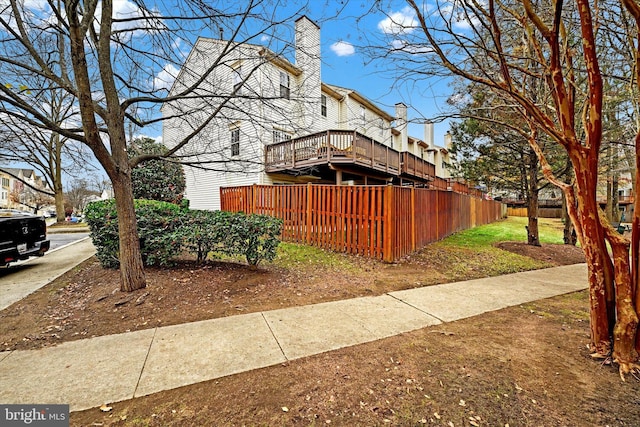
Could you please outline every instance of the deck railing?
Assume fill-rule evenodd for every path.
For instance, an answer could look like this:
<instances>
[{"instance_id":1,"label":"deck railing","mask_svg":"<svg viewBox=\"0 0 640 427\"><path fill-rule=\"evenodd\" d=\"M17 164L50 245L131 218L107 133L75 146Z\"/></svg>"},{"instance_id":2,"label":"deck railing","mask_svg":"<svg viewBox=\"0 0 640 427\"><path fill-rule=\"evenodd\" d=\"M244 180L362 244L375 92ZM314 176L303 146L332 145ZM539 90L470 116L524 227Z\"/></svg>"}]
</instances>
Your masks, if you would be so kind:
<instances>
[{"instance_id":1,"label":"deck railing","mask_svg":"<svg viewBox=\"0 0 640 427\"><path fill-rule=\"evenodd\" d=\"M428 162L408 152L401 153L373 139L354 131L338 130L329 130L265 146L265 171L270 172L276 172L291 169L297 169L320 164L337 163L358 165L380 171L392 176L408 175L426 181L432 180L435 176L435 165Z\"/></svg>"},{"instance_id":2,"label":"deck railing","mask_svg":"<svg viewBox=\"0 0 640 427\"><path fill-rule=\"evenodd\" d=\"M417 177L427 181L431 181L436 177L435 169L435 165L426 161L422 158L418 157L411 153L407 152L402 152L402 173L413 177Z\"/></svg>"}]
</instances>

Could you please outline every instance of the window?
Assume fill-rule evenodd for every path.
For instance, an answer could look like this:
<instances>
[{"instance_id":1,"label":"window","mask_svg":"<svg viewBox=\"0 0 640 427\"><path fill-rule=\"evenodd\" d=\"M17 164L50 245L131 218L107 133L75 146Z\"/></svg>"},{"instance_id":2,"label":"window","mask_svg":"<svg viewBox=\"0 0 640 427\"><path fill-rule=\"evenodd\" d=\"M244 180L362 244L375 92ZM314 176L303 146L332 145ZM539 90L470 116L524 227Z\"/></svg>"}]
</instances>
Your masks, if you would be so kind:
<instances>
[{"instance_id":1,"label":"window","mask_svg":"<svg viewBox=\"0 0 640 427\"><path fill-rule=\"evenodd\" d=\"M2 187L9 187L9 179L4 177L2 179Z\"/></svg>"},{"instance_id":2,"label":"window","mask_svg":"<svg viewBox=\"0 0 640 427\"><path fill-rule=\"evenodd\" d=\"M231 130L231 156L238 156L240 153L240 130L241 129L237 128Z\"/></svg>"},{"instance_id":3,"label":"window","mask_svg":"<svg viewBox=\"0 0 640 427\"><path fill-rule=\"evenodd\" d=\"M325 95L321 95L321 114L323 117L327 117L327 98Z\"/></svg>"},{"instance_id":4,"label":"window","mask_svg":"<svg viewBox=\"0 0 640 427\"><path fill-rule=\"evenodd\" d=\"M274 129L272 133L272 143L276 143L292 139L292 136L284 131L276 129Z\"/></svg>"},{"instance_id":5,"label":"window","mask_svg":"<svg viewBox=\"0 0 640 427\"><path fill-rule=\"evenodd\" d=\"M366 124L366 109L365 107L361 105L360 108L360 114L361 126L363 126L363 128Z\"/></svg>"},{"instance_id":6,"label":"window","mask_svg":"<svg viewBox=\"0 0 640 427\"><path fill-rule=\"evenodd\" d=\"M239 65L233 69L233 89L235 93L239 95L241 92L242 80L243 82L242 73L242 67Z\"/></svg>"},{"instance_id":7,"label":"window","mask_svg":"<svg viewBox=\"0 0 640 427\"><path fill-rule=\"evenodd\" d=\"M281 71L280 74L280 96L281 98L290 99L290 89L289 82L290 84L289 75L286 73Z\"/></svg>"}]
</instances>

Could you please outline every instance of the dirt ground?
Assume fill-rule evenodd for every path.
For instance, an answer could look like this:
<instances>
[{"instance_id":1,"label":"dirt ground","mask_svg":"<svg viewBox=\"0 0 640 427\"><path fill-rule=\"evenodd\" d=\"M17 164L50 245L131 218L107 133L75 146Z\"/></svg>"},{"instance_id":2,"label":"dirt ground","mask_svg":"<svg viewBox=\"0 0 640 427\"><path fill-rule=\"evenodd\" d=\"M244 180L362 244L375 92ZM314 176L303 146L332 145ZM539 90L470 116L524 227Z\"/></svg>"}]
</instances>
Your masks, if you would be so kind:
<instances>
[{"instance_id":1,"label":"dirt ground","mask_svg":"<svg viewBox=\"0 0 640 427\"><path fill-rule=\"evenodd\" d=\"M109 413L94 409L71 414L71 426L147 425L162 426L387 425L490 426L636 426L640 424L640 382L632 376L622 383L614 366L590 358L586 291L490 313L365 344L127 401L112 403ZM201 267L185 260L172 269L147 269L148 288L129 294L118 292L118 272L102 269L93 258L34 294L0 312L0 350L39 348L77 339L238 314L367 295L377 295L389 291L490 275L491 255L452 251L433 245L397 264L386 264L357 257L341 256L345 261L329 268L322 265L249 267L236 262L211 262ZM537 249L518 243L502 243L499 248L538 260L538 267L584 262L580 249L552 244ZM452 268L463 258L467 269Z\"/></svg>"}]
</instances>

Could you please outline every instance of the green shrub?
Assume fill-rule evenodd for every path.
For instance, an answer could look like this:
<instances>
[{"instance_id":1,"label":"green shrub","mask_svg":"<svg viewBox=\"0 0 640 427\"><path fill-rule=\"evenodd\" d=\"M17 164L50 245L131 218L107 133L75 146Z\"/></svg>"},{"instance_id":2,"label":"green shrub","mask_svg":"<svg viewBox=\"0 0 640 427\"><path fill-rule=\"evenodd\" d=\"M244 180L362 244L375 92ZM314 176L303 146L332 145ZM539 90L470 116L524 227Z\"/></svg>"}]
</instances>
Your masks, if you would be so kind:
<instances>
[{"instance_id":1,"label":"green shrub","mask_svg":"<svg viewBox=\"0 0 640 427\"><path fill-rule=\"evenodd\" d=\"M275 258L282 226L281 220L264 215L249 215L219 211L185 210L180 206L166 202L147 200L135 200L135 206L142 258L145 265L167 266L175 256L185 250L195 255L199 263L204 261L211 252L234 256L244 256L250 265L256 265L265 260L271 260ZM97 256L104 268L117 268L119 264L118 254L119 249L117 213L114 200L92 202L86 209L86 218L91 230L91 236L97 251Z\"/></svg>"},{"instance_id":2,"label":"green shrub","mask_svg":"<svg viewBox=\"0 0 640 427\"><path fill-rule=\"evenodd\" d=\"M109 200L93 202L89 203L85 209L85 219L89 226L91 231L90 236L96 249L96 255L101 264L104 268L117 268L119 264L118 254L119 248L117 218L115 204L115 200L111 199Z\"/></svg>"},{"instance_id":3,"label":"green shrub","mask_svg":"<svg viewBox=\"0 0 640 427\"><path fill-rule=\"evenodd\" d=\"M244 256L250 265L256 265L263 260L273 260L276 255L276 249L280 242L279 237L281 231L282 221L265 215L246 215L242 213L233 213L221 211L206 211L190 210L183 224L183 236L184 248L196 256L199 263L206 259L209 252L218 252L226 255L235 256L239 255Z\"/></svg>"},{"instance_id":4,"label":"green shrub","mask_svg":"<svg viewBox=\"0 0 640 427\"><path fill-rule=\"evenodd\" d=\"M223 218L231 214L227 212L220 211L188 210L182 225L181 233L183 244L183 248L197 257L197 262L199 263L205 260L210 252L216 251L217 252L221 251L225 238L224 234L226 230L221 224L225 222Z\"/></svg>"},{"instance_id":5,"label":"green shrub","mask_svg":"<svg viewBox=\"0 0 640 427\"><path fill-rule=\"evenodd\" d=\"M179 206L166 202L147 200L134 200L143 262L147 266L157 265L162 266L169 265L173 257L181 252L182 237L180 233L183 214ZM91 237L97 250L96 255L104 268L117 268L119 264L118 254L119 250L117 215L115 200L109 200L90 203L86 209L85 215L91 231Z\"/></svg>"},{"instance_id":6,"label":"green shrub","mask_svg":"<svg viewBox=\"0 0 640 427\"><path fill-rule=\"evenodd\" d=\"M228 227L223 246L225 254L236 255L244 255L247 261L251 265L257 265L260 261L265 260L270 261L274 259L277 253L276 249L280 242L279 237L282 226L282 220L265 215L254 214L250 215L246 215L242 213L237 213L230 216L226 225Z\"/></svg>"}]
</instances>

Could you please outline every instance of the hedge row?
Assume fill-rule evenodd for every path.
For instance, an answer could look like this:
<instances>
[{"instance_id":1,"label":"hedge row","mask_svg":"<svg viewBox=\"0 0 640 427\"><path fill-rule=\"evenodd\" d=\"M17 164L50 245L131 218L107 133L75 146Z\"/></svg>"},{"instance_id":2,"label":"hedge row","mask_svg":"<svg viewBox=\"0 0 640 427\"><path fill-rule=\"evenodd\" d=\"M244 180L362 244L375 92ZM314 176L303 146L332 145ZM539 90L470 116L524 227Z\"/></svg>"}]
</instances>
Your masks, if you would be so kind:
<instances>
[{"instance_id":1,"label":"hedge row","mask_svg":"<svg viewBox=\"0 0 640 427\"><path fill-rule=\"evenodd\" d=\"M186 251L196 256L199 263L205 260L211 252L235 256L244 256L250 265L256 265L263 260L271 260L275 257L282 225L281 220L264 215L249 215L217 211L189 210L171 203L148 200L134 200L143 261L146 266L169 266L175 257ZM117 213L114 199L90 203L85 211L86 219L91 231L91 237L97 250L97 256L104 268L117 268L119 264L118 256L119 248Z\"/></svg>"}]
</instances>

